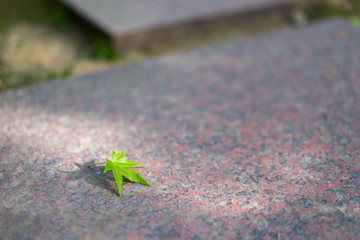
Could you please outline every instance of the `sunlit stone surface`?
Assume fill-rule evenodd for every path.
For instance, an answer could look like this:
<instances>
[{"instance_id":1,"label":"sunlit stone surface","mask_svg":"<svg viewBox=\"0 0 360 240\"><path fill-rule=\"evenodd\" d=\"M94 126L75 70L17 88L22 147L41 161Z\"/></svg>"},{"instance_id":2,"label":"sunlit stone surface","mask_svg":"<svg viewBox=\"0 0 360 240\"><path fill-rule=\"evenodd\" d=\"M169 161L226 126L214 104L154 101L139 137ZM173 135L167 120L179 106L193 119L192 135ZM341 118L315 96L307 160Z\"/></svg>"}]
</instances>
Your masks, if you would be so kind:
<instances>
[{"instance_id":1,"label":"sunlit stone surface","mask_svg":"<svg viewBox=\"0 0 360 240\"><path fill-rule=\"evenodd\" d=\"M159 58L100 73L0 93L0 239L7 239L89 239L153 239L177 238L188 239L331 239L357 239L360 234L360 124L360 29L339 20L333 20L304 29L286 32ZM125 183L121 199L117 194L115 182L111 174L103 174L104 167L86 168L87 163L103 161L103 156L109 156L112 149L119 151L126 148L129 159L149 166L137 170L154 187L150 188L139 184Z\"/></svg>"}]
</instances>

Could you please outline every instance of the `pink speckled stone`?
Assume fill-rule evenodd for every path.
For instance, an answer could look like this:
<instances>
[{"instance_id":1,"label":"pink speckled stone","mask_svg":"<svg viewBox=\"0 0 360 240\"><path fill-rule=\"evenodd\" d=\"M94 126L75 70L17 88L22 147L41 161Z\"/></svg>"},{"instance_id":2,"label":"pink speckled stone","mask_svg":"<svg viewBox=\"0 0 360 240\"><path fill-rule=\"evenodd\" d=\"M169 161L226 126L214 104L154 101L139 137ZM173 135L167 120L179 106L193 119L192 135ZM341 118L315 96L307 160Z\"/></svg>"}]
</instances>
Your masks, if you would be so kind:
<instances>
[{"instance_id":1,"label":"pink speckled stone","mask_svg":"<svg viewBox=\"0 0 360 240\"><path fill-rule=\"evenodd\" d=\"M332 20L304 29L287 31L272 35L206 48L196 51L162 57L95 74L0 93L0 239L139 239L359 239L360 235L360 66L360 30L340 20ZM122 198L118 197L112 174L103 174L104 166L87 169L86 164L100 161L112 151L126 149L130 159L148 166L137 170L153 187L125 182Z\"/></svg>"}]
</instances>

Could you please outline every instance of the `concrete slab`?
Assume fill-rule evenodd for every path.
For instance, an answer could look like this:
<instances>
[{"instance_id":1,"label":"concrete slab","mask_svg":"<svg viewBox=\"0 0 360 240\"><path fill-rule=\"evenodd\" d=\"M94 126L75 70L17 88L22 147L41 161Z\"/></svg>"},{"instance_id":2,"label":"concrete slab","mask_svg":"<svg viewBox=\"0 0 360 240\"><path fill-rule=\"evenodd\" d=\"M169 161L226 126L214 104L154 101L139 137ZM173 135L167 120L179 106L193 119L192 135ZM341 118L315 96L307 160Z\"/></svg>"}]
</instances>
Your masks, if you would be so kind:
<instances>
[{"instance_id":1,"label":"concrete slab","mask_svg":"<svg viewBox=\"0 0 360 240\"><path fill-rule=\"evenodd\" d=\"M360 67L360 30L337 19L301 30L289 31L269 36L207 48L197 51L163 57L96 74L0 93L0 162L1 166L0 225L0 239L92 239L156 239L177 238L196 239L223 238L234 239L357 239L360 235L360 145ZM153 187L129 183L124 183L122 199L117 194L112 174L103 174L104 167L86 168L87 163L100 161L113 150L128 149L128 158L149 166L138 171Z\"/></svg>"},{"instance_id":2,"label":"concrete slab","mask_svg":"<svg viewBox=\"0 0 360 240\"><path fill-rule=\"evenodd\" d=\"M152 28L165 25L171 25L175 22L186 22L208 17L215 17L219 15L230 14L240 11L247 11L250 9L268 7L268 5L282 5L286 3L299 2L299 0L226 0L222 1L210 0L194 0L190 1L176 0L153 0L149 1L143 0L134 0L130 1L122 0L105 0L101 1L93 0L61 0L65 3L72 7L110 35L116 35L143 29L148 28Z\"/></svg>"},{"instance_id":3,"label":"concrete slab","mask_svg":"<svg viewBox=\"0 0 360 240\"><path fill-rule=\"evenodd\" d=\"M222 21L223 26L225 19L231 16L242 14L248 16L249 13L259 12L266 18L272 18L262 10L282 9L302 3L315 1L299 0L226 0L221 1L213 0L194 0L190 1L178 0L154 0L150 1L144 0L133 0L129 1L123 0L60 0L70 7L101 30L108 34L114 42L116 48L121 51L125 51L132 48L148 46L152 43L156 42L169 43L172 39L181 36L186 39L195 32L210 27L205 24L210 21L215 24L216 21ZM239 20L235 17L227 19L229 23ZM255 19L248 19L248 24Z\"/></svg>"}]
</instances>

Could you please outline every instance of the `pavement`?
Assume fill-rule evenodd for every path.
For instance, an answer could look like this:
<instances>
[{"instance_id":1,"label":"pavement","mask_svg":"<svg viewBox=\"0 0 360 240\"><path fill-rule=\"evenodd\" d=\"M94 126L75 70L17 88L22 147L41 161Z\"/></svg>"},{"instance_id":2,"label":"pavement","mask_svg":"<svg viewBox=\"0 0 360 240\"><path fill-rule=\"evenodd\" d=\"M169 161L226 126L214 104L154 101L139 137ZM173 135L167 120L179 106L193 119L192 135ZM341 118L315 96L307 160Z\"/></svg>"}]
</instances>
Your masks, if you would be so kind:
<instances>
[{"instance_id":1,"label":"pavement","mask_svg":"<svg viewBox=\"0 0 360 240\"><path fill-rule=\"evenodd\" d=\"M59 0L88 22L109 36L115 48L122 53L136 49L142 49L145 51L159 45L167 45L180 39L187 39L199 33L206 34L207 31L214 31L214 25L218 28L224 28L237 22L240 28L258 21L259 18L264 22L270 19L270 22L280 22L279 18L283 18L284 12L288 13L290 9L319 1L299 0L226 0L219 1L215 0L194 0L190 1L178 0L133 0L129 1L123 0Z\"/></svg>"},{"instance_id":2,"label":"pavement","mask_svg":"<svg viewBox=\"0 0 360 240\"><path fill-rule=\"evenodd\" d=\"M0 93L0 239L276 239L360 239L360 67L360 30L341 20L334 19L307 27L177 54L169 55L127 65L104 72L7 91ZM104 165L87 169L87 164L103 161L105 156L110 157L112 149L119 151L125 149L130 160L144 164L149 167L136 169L153 188L125 181L120 199L113 176L110 172L103 175Z\"/></svg>"}]
</instances>

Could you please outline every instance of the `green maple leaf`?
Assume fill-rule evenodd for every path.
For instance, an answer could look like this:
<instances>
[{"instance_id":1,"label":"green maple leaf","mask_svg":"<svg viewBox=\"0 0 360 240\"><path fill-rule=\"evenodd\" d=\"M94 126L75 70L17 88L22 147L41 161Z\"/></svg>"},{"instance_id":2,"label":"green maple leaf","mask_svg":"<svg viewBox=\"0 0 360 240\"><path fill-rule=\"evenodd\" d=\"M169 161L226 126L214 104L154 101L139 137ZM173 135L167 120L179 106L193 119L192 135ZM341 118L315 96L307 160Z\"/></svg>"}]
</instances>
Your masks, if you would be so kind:
<instances>
[{"instance_id":1,"label":"green maple leaf","mask_svg":"<svg viewBox=\"0 0 360 240\"><path fill-rule=\"evenodd\" d=\"M105 173L110 170L112 170L115 178L116 183L118 187L119 193L120 198L121 196L121 187L123 180L123 176L133 182L140 183L149 187L151 187L152 186L148 183L134 170L130 167L139 167L137 166L147 167L144 165L139 163L133 162L125 158L125 150L117 153L113 150L112 153L112 160L105 158L106 160L105 164L106 162L104 173ZM97 163L99 164L94 164L87 166L90 167L94 165L103 164L103 163L102 163Z\"/></svg>"},{"instance_id":2,"label":"green maple leaf","mask_svg":"<svg viewBox=\"0 0 360 240\"><path fill-rule=\"evenodd\" d=\"M354 26L359 27L360 27L360 17L354 16L350 16L349 20L351 24L352 23Z\"/></svg>"}]
</instances>

